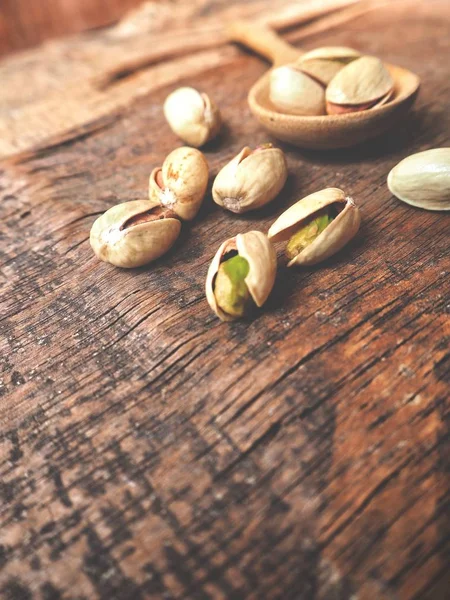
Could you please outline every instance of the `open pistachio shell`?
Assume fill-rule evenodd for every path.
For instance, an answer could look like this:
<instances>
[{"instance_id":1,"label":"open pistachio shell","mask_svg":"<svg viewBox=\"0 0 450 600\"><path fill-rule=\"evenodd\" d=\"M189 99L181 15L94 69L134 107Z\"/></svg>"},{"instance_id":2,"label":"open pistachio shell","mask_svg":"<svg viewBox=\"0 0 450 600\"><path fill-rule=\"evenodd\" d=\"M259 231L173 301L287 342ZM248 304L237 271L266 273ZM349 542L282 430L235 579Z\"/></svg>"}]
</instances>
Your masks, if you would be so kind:
<instances>
[{"instance_id":1,"label":"open pistachio shell","mask_svg":"<svg viewBox=\"0 0 450 600\"><path fill-rule=\"evenodd\" d=\"M387 181L388 187L392 194L401 200L413 206L429 210L450 210L450 148L436 148L414 154L406 158L399 163L390 171Z\"/></svg>"},{"instance_id":2,"label":"open pistachio shell","mask_svg":"<svg viewBox=\"0 0 450 600\"><path fill-rule=\"evenodd\" d=\"M181 222L172 211L164 209L149 200L138 200L123 203L115 206L108 210L94 222L90 235L90 245L99 259L119 267L130 268L142 266L158 258L170 249L180 234Z\"/></svg>"},{"instance_id":3,"label":"open pistachio shell","mask_svg":"<svg viewBox=\"0 0 450 600\"><path fill-rule=\"evenodd\" d=\"M327 85L333 78L343 67L361 56L359 52L351 48L336 46L334 47L321 47L306 53L299 58L298 63L302 70L316 79L324 85Z\"/></svg>"},{"instance_id":4,"label":"open pistachio shell","mask_svg":"<svg viewBox=\"0 0 450 600\"><path fill-rule=\"evenodd\" d=\"M305 221L309 219L316 213L327 207L335 204L339 205L338 214L324 230L317 236L315 240L289 262L287 266L300 265L313 265L322 261L336 253L350 241L356 234L360 225L360 214L358 209L351 198L338 188L328 188L312 194L297 202L283 213L273 224L270 228L268 234L269 239L274 242L287 241Z\"/></svg>"},{"instance_id":5,"label":"open pistachio shell","mask_svg":"<svg viewBox=\"0 0 450 600\"><path fill-rule=\"evenodd\" d=\"M390 74L382 62L377 57L364 56L355 60L341 69L330 82L326 90L327 112L343 112L338 108L342 106L347 111L371 108L380 102L385 101L392 93L394 84Z\"/></svg>"},{"instance_id":6,"label":"open pistachio shell","mask_svg":"<svg viewBox=\"0 0 450 600\"><path fill-rule=\"evenodd\" d=\"M181 147L168 154L161 168L157 168L152 171L149 182L149 196L150 200L172 210L183 220L192 220L196 215L200 207L206 192L208 181L208 165L206 159L200 151L189 147Z\"/></svg>"},{"instance_id":7,"label":"open pistachio shell","mask_svg":"<svg viewBox=\"0 0 450 600\"><path fill-rule=\"evenodd\" d=\"M211 308L222 321L232 321L236 318L226 313L218 306L214 292L214 283L220 264L227 253L234 251L247 260L249 267L249 271L244 281L255 304L260 307L265 303L274 285L276 274L276 252L265 234L257 231L251 231L227 240L221 244L209 267L205 287L206 297Z\"/></svg>"},{"instance_id":8,"label":"open pistachio shell","mask_svg":"<svg viewBox=\"0 0 450 600\"><path fill-rule=\"evenodd\" d=\"M165 101L164 106L164 114L173 132L190 145L197 147L204 145L208 141L215 137L219 131L222 123L221 115L219 109L207 94L198 92L196 89L189 87L183 87L176 90L169 95Z\"/></svg>"},{"instance_id":9,"label":"open pistachio shell","mask_svg":"<svg viewBox=\"0 0 450 600\"><path fill-rule=\"evenodd\" d=\"M237 156L221 169L214 182L212 190L213 200L220 206L235 213L242 213L256 209L268 203L276 197L285 184L288 172L284 153L279 149L268 144L253 151L246 146Z\"/></svg>"},{"instance_id":10,"label":"open pistachio shell","mask_svg":"<svg viewBox=\"0 0 450 600\"><path fill-rule=\"evenodd\" d=\"M270 74L270 100L276 109L287 114L307 115L314 116L325 114L325 90L323 86L313 78L306 73L302 71L297 63L294 63L273 69Z\"/></svg>"}]
</instances>

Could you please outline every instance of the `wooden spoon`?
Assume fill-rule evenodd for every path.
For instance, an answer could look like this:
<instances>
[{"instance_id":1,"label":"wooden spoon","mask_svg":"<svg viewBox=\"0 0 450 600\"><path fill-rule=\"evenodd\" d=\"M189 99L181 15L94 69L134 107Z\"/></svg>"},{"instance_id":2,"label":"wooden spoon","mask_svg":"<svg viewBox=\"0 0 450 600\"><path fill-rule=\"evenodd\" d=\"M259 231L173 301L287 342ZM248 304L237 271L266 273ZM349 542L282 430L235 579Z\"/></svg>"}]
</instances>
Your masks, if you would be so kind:
<instances>
[{"instance_id":1,"label":"wooden spoon","mask_svg":"<svg viewBox=\"0 0 450 600\"><path fill-rule=\"evenodd\" d=\"M385 63L394 81L394 97L385 105L365 111L335 115L311 116L303 116L283 114L274 107L269 98L269 86L270 70L255 83L248 94L248 101L251 112L263 126L275 137L301 147L313 149L331 149L349 147L375 137L393 127L398 121L411 107L417 95L420 83L419 76L403 68ZM270 60L275 67L294 61L304 53L287 43L268 27L240 21L230 25L228 33L231 40L241 43Z\"/></svg>"}]
</instances>

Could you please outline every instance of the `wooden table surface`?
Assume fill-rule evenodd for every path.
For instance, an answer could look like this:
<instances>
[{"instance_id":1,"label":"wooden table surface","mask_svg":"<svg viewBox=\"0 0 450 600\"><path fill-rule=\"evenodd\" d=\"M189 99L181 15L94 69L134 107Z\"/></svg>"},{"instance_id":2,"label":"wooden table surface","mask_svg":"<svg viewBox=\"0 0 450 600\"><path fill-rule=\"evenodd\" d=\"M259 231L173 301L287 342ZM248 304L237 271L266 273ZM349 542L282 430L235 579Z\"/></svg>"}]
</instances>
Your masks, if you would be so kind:
<instances>
[{"instance_id":1,"label":"wooden table surface","mask_svg":"<svg viewBox=\"0 0 450 600\"><path fill-rule=\"evenodd\" d=\"M395 2L321 30L321 21L291 28L287 38L306 48L335 44L350 45L416 71L423 81L413 114L385 137L353 150L318 153L283 145L291 174L279 200L260 212L241 217L223 212L207 197L198 218L184 232L174 250L150 267L125 271L97 261L89 247L89 230L96 217L115 203L146 196L148 175L179 142L164 121L161 105L168 92L183 82L209 92L221 107L227 125L221 137L205 149L212 180L219 168L245 145L266 142L268 137L249 113L245 94L268 64L234 45L221 45L216 23L259 9L274 12L270 1L248 4L202 1L173 9L173 3L160 3L139 36L132 26L70 38L5 60L0 66L0 282L0 597L9 600L269 599L298 600L443 600L450 597L449 246L449 215L413 209L393 198L386 187L387 172L402 158L415 151L450 144L449 2ZM254 321L223 324L209 310L203 291L207 267L220 242L238 232L266 228L293 201L326 186L341 186L361 207L363 225L353 244L321 267L288 271L280 249L277 285L266 307ZM137 68L102 86L97 78L121 58L139 59L154 48L161 53L163 35L169 48L148 68ZM199 27L212 31L218 45L208 47ZM206 46L194 54L186 37ZM181 56L169 49L186 45Z\"/></svg>"}]
</instances>

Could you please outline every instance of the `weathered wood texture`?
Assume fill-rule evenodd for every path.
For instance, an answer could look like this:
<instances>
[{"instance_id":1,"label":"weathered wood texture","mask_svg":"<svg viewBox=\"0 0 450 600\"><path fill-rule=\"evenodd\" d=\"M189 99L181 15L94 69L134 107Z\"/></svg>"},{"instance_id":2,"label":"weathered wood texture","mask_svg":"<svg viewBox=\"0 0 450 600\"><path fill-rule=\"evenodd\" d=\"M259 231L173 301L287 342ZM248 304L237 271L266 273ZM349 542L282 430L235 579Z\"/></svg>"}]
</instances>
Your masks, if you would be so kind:
<instances>
[{"instance_id":1,"label":"weathered wood texture","mask_svg":"<svg viewBox=\"0 0 450 600\"><path fill-rule=\"evenodd\" d=\"M208 196L203 209L172 252L151 267L126 272L95 260L88 243L89 229L96 216L116 202L145 196L148 174L178 142L162 118L161 102L174 85L164 86L164 69L178 67L178 79L210 92L222 108L227 127L220 139L205 149L212 175L243 146L268 139L248 112L245 92L267 67L261 60L232 47L205 51L129 76L122 85L144 85L156 68L162 85L69 138L2 161L0 184L0 312L0 594L5 599L157 599L445 600L450 590L449 438L449 216L413 209L392 198L386 187L386 173L399 159L416 150L449 144L449 4L444 2L394 4L303 41L308 49L325 43L351 45L418 72L424 83L412 117L381 140L348 152L312 153L285 146L291 176L277 202L260 213L239 218L221 211ZM254 322L223 325L211 313L202 293L208 263L223 239L252 228L264 230L283 209L299 197L331 184L344 188L360 204L364 221L361 232L349 248L320 268L287 271L280 253L277 286L266 308ZM36 64L46 59L48 49L36 53ZM2 67L18 66L19 56Z\"/></svg>"},{"instance_id":2,"label":"weathered wood texture","mask_svg":"<svg viewBox=\"0 0 450 600\"><path fill-rule=\"evenodd\" d=\"M0 54L32 46L51 38L60 36L110 24L119 19L127 10L138 5L142 0L41 0L37 1L29 0L1 0L0 5Z\"/></svg>"}]
</instances>

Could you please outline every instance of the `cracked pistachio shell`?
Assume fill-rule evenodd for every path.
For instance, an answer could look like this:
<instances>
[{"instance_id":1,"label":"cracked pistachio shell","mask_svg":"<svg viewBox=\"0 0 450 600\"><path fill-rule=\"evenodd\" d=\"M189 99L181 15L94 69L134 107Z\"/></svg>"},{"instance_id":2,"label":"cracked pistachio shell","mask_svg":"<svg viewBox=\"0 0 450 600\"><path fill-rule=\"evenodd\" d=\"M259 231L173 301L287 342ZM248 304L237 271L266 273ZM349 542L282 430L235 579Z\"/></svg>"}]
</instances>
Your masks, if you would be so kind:
<instances>
[{"instance_id":1,"label":"cracked pistachio shell","mask_svg":"<svg viewBox=\"0 0 450 600\"><path fill-rule=\"evenodd\" d=\"M94 252L99 259L119 267L130 268L142 266L158 258L168 251L178 238L182 224L171 211L166 211L148 200L137 200L119 204L109 209L94 222L90 234L90 243Z\"/></svg>"},{"instance_id":2,"label":"cracked pistachio shell","mask_svg":"<svg viewBox=\"0 0 450 600\"><path fill-rule=\"evenodd\" d=\"M257 231L251 231L229 239L222 243L211 263L207 275L205 288L207 301L214 312L222 321L232 321L236 318L224 312L217 304L214 291L215 278L224 255L233 250L237 251L238 255L246 259L249 265L249 271L244 281L256 306L261 307L266 301L273 287L275 280L277 263L275 250L266 235Z\"/></svg>"},{"instance_id":3,"label":"cracked pistachio shell","mask_svg":"<svg viewBox=\"0 0 450 600\"><path fill-rule=\"evenodd\" d=\"M323 85L327 85L333 78L343 67L361 56L359 52L351 48L338 46L334 47L320 47L304 54L298 61L298 63L302 70L321 82Z\"/></svg>"},{"instance_id":4,"label":"cracked pistachio shell","mask_svg":"<svg viewBox=\"0 0 450 600\"><path fill-rule=\"evenodd\" d=\"M294 63L273 69L270 74L270 100L277 110L289 114L317 116L325 114L325 90L323 86L306 73L302 71L298 64Z\"/></svg>"},{"instance_id":5,"label":"cracked pistachio shell","mask_svg":"<svg viewBox=\"0 0 450 600\"><path fill-rule=\"evenodd\" d=\"M239 154L220 170L213 184L212 193L214 202L220 206L235 213L242 213L256 209L267 204L277 196L285 184L287 177L287 167L284 154L280 149L268 144L253 151L248 147L244 147Z\"/></svg>"},{"instance_id":6,"label":"cracked pistachio shell","mask_svg":"<svg viewBox=\"0 0 450 600\"><path fill-rule=\"evenodd\" d=\"M171 93L166 99L164 105L164 114L173 132L190 145L199 147L215 137L219 131L222 123L221 115L219 109L207 94L199 92L193 88L189 87L182 87Z\"/></svg>"},{"instance_id":7,"label":"cracked pistachio shell","mask_svg":"<svg viewBox=\"0 0 450 600\"><path fill-rule=\"evenodd\" d=\"M329 84L326 90L327 111L331 114L338 112L364 110L386 102L393 92L394 84L390 74L382 62L378 58L370 56L364 56L355 60L341 69Z\"/></svg>"},{"instance_id":8,"label":"cracked pistachio shell","mask_svg":"<svg viewBox=\"0 0 450 600\"><path fill-rule=\"evenodd\" d=\"M150 200L174 211L181 219L189 221L195 217L201 205L206 192L209 174L207 161L200 151L189 147L181 147L168 154L161 168L157 168L152 171L149 181L149 196Z\"/></svg>"},{"instance_id":9,"label":"cracked pistachio shell","mask_svg":"<svg viewBox=\"0 0 450 600\"><path fill-rule=\"evenodd\" d=\"M289 262L287 266L300 265L313 265L322 261L333 255L346 245L356 234L360 225L360 214L358 209L351 198L338 188L328 188L309 195L296 203L284 212L271 226L268 233L269 239L274 242L287 241L299 228L304 221L322 209L337 203L341 205L342 209L329 225L318 235L314 241Z\"/></svg>"},{"instance_id":10,"label":"cracked pistachio shell","mask_svg":"<svg viewBox=\"0 0 450 600\"><path fill-rule=\"evenodd\" d=\"M411 205L430 210L450 210L450 148L438 148L424 151L409 156L396 165L389 173L387 181L388 187L392 194L401 200Z\"/></svg>"}]
</instances>

